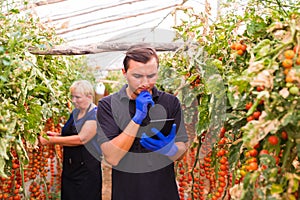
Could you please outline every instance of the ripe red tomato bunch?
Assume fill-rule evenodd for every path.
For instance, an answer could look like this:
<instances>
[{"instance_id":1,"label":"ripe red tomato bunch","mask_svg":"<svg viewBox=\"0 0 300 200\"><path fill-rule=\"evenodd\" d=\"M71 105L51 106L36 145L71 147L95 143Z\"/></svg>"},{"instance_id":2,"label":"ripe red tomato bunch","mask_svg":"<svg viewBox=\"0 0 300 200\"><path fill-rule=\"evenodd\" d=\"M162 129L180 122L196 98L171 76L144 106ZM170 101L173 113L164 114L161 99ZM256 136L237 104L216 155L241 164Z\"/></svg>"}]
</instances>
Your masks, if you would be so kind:
<instances>
[{"instance_id":1,"label":"ripe red tomato bunch","mask_svg":"<svg viewBox=\"0 0 300 200\"><path fill-rule=\"evenodd\" d=\"M61 169L62 150L59 145L38 145L38 148L26 148L26 152L28 152L28 157L29 161L28 164L24 165L19 162L19 157L15 148L11 148L12 162L10 172L8 177L1 177L0 190L0 199L10 199L14 200L23 199L57 199L60 192L60 187L61 183L60 176L62 168ZM49 118L46 123L44 131L53 131L60 132L60 128L59 124L55 125L53 119ZM26 146L25 140L23 140L24 146ZM26 191L28 186L29 184L28 191Z\"/></svg>"},{"instance_id":2,"label":"ripe red tomato bunch","mask_svg":"<svg viewBox=\"0 0 300 200\"><path fill-rule=\"evenodd\" d=\"M235 42L230 45L230 48L235 51L236 51L237 54L241 56L245 53L247 49L247 45L242 41L238 42Z\"/></svg>"}]
</instances>

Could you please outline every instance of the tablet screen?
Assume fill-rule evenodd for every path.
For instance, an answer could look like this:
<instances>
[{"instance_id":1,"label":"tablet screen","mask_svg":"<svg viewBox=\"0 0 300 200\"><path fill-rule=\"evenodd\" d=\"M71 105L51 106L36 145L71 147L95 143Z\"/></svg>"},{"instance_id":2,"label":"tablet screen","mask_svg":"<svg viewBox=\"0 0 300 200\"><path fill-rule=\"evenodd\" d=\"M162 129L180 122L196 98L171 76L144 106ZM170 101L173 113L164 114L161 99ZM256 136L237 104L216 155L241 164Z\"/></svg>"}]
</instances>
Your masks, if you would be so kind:
<instances>
[{"instance_id":1,"label":"tablet screen","mask_svg":"<svg viewBox=\"0 0 300 200\"><path fill-rule=\"evenodd\" d=\"M174 124L175 119L156 119L154 120L150 120L150 121L147 125L143 127L144 131L145 132L146 132L148 136L153 136L153 138L155 138L157 137L153 135L155 134L151 131L152 128L156 128L157 129L166 136L169 134L172 128L173 122Z\"/></svg>"}]
</instances>

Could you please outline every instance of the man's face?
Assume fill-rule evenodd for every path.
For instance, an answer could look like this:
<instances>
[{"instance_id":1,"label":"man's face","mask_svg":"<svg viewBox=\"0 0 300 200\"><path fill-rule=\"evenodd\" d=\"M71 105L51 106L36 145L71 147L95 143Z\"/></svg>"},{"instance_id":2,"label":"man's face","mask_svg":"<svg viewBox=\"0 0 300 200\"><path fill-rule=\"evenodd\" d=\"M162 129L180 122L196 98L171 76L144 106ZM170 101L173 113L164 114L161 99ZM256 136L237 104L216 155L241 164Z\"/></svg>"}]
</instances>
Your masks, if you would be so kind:
<instances>
[{"instance_id":1,"label":"man's face","mask_svg":"<svg viewBox=\"0 0 300 200\"><path fill-rule=\"evenodd\" d=\"M125 77L128 83L127 94L130 98L135 99L138 94L143 91L147 91L151 93L151 91L155 84L158 77L158 68L157 63L155 58L152 58L150 61L145 64L143 63L132 60L129 61L129 67L126 73L123 69L123 74Z\"/></svg>"}]
</instances>

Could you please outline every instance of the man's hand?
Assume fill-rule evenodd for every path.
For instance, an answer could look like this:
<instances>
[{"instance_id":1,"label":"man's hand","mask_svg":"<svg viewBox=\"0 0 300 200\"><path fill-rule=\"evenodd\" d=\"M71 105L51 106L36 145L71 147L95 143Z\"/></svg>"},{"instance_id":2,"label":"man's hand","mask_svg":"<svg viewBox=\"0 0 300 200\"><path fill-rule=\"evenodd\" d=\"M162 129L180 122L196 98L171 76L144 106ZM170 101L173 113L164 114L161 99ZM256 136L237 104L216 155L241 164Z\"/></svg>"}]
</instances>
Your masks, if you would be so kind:
<instances>
[{"instance_id":1,"label":"man's hand","mask_svg":"<svg viewBox=\"0 0 300 200\"><path fill-rule=\"evenodd\" d=\"M132 119L135 123L140 124L141 124L144 119L147 115L148 110L148 106L150 103L153 107L154 106L154 102L150 93L146 91L144 91L140 93L136 99L136 112L133 118Z\"/></svg>"},{"instance_id":2,"label":"man's hand","mask_svg":"<svg viewBox=\"0 0 300 200\"><path fill-rule=\"evenodd\" d=\"M165 136L159 131L155 128L152 128L151 131L159 138L158 140L151 138L144 133L142 135L140 142L143 147L149 150L154 151L161 154L168 156L173 156L177 153L178 149L178 148L175 144L176 128L176 124L173 124L172 128L169 135L167 136Z\"/></svg>"}]
</instances>

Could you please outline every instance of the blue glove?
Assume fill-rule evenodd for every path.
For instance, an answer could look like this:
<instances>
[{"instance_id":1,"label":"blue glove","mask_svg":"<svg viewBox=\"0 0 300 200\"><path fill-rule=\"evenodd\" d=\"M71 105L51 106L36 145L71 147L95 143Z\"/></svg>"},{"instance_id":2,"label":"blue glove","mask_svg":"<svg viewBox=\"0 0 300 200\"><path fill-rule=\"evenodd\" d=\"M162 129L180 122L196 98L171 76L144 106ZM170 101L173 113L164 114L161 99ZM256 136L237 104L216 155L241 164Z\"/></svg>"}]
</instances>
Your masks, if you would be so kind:
<instances>
[{"instance_id":1,"label":"blue glove","mask_svg":"<svg viewBox=\"0 0 300 200\"><path fill-rule=\"evenodd\" d=\"M159 139L157 140L150 137L145 134L147 133L143 133L140 141L141 145L145 148L149 150L154 151L167 156L173 156L177 153L178 149L178 148L175 144L175 140L176 124L173 124L172 128L169 135L167 136L165 136L159 131L155 128L152 128L151 130Z\"/></svg>"},{"instance_id":2,"label":"blue glove","mask_svg":"<svg viewBox=\"0 0 300 200\"><path fill-rule=\"evenodd\" d=\"M148 111L148 106L150 103L153 107L155 104L150 93L146 91L144 91L140 93L136 99L136 112L133 118L132 119L135 123L140 124L141 124L143 120L144 120L147 115Z\"/></svg>"}]
</instances>

